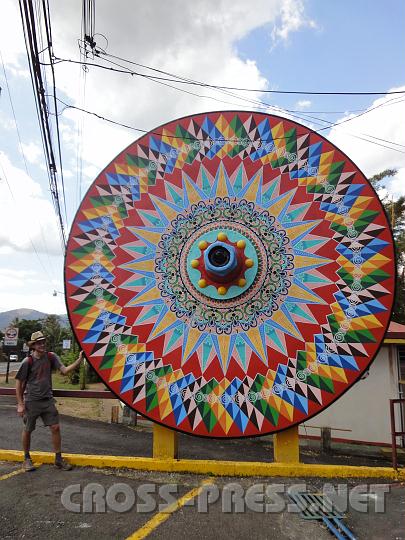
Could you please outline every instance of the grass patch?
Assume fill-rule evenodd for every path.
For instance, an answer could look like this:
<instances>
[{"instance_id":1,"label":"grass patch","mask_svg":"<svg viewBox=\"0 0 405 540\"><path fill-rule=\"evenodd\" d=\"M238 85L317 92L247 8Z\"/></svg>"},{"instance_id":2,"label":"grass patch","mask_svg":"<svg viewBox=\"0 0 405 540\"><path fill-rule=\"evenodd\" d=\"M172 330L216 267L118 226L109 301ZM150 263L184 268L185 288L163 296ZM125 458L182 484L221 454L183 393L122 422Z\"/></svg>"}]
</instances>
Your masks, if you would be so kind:
<instances>
[{"instance_id":1,"label":"grass patch","mask_svg":"<svg viewBox=\"0 0 405 540\"><path fill-rule=\"evenodd\" d=\"M84 399L78 398L57 398L57 407L60 414L62 414L79 418L98 420L102 420L101 400L94 398L88 398Z\"/></svg>"},{"instance_id":2,"label":"grass patch","mask_svg":"<svg viewBox=\"0 0 405 540\"><path fill-rule=\"evenodd\" d=\"M63 375L59 372L52 372L52 385L53 389L70 390L79 390L80 388L79 384L75 385L71 384L66 376ZM9 379L8 383L4 382L6 377L5 374L0 374L0 386L11 388L15 388L15 378L16 372L9 372Z\"/></svg>"},{"instance_id":3,"label":"grass patch","mask_svg":"<svg viewBox=\"0 0 405 540\"><path fill-rule=\"evenodd\" d=\"M54 372L52 375L52 383L53 389L70 390L79 390L81 385L77 384L71 384L69 381L68 377L65 376L58 372Z\"/></svg>"},{"instance_id":4,"label":"grass patch","mask_svg":"<svg viewBox=\"0 0 405 540\"><path fill-rule=\"evenodd\" d=\"M95 398L74 398L56 397L57 405L60 414L86 419L109 421L110 417L109 407L106 411L103 404L103 400ZM80 390L80 384L71 384L68 377L63 375L59 372L52 372L52 388L59 390ZM9 377L9 382L5 383L5 374L0 374L0 386L6 388L15 388L16 381L15 376L16 372L10 372ZM103 383L92 383L86 385L86 389L99 390L108 390Z\"/></svg>"}]
</instances>

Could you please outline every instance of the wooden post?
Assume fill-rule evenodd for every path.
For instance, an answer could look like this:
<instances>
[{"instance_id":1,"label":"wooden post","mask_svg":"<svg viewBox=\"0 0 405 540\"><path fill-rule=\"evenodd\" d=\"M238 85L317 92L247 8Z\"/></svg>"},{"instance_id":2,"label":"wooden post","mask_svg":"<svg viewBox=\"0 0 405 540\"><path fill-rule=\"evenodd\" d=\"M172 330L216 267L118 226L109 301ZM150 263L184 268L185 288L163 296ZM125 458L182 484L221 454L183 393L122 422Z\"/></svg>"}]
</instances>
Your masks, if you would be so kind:
<instances>
[{"instance_id":1,"label":"wooden post","mask_svg":"<svg viewBox=\"0 0 405 540\"><path fill-rule=\"evenodd\" d=\"M275 434L273 437L274 453L274 461L280 463L299 463L299 444L298 425L297 425Z\"/></svg>"},{"instance_id":2,"label":"wooden post","mask_svg":"<svg viewBox=\"0 0 405 540\"><path fill-rule=\"evenodd\" d=\"M113 405L111 408L111 423L119 423L119 405Z\"/></svg>"},{"instance_id":3,"label":"wooden post","mask_svg":"<svg viewBox=\"0 0 405 540\"><path fill-rule=\"evenodd\" d=\"M327 454L330 453L331 449L331 428L329 427L322 427L321 430L321 446L322 452Z\"/></svg>"},{"instance_id":4,"label":"wooden post","mask_svg":"<svg viewBox=\"0 0 405 540\"><path fill-rule=\"evenodd\" d=\"M129 425L132 426L137 426L137 412L133 410L130 411L129 420Z\"/></svg>"},{"instance_id":5,"label":"wooden post","mask_svg":"<svg viewBox=\"0 0 405 540\"><path fill-rule=\"evenodd\" d=\"M154 423L153 426L153 457L160 459L178 459L178 433L175 431L167 428L158 424Z\"/></svg>"},{"instance_id":6,"label":"wooden post","mask_svg":"<svg viewBox=\"0 0 405 540\"><path fill-rule=\"evenodd\" d=\"M86 388L86 378L87 366L87 362L85 359L80 366L79 369L80 389L81 390L85 390Z\"/></svg>"}]
</instances>

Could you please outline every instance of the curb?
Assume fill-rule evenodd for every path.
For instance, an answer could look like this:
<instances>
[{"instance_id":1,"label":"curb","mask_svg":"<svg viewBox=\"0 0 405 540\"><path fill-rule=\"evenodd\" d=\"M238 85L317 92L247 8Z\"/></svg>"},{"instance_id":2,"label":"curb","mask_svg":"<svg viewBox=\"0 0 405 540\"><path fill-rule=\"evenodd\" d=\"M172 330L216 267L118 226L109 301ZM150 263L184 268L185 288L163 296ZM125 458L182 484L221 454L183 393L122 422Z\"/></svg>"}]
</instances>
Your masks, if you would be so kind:
<instances>
[{"instance_id":1,"label":"curb","mask_svg":"<svg viewBox=\"0 0 405 540\"><path fill-rule=\"evenodd\" d=\"M63 456L73 465L85 467L108 468L124 468L151 471L187 473L220 476L231 476L295 477L351 478L385 478L405 481L405 469L394 470L393 468L385 467L354 466L294 463L272 463L179 459L162 459L142 457L112 456L76 454L64 453ZM22 462L24 457L23 452L15 450L0 450L0 461L7 461ZM31 452L32 459L36 462L51 465L54 461L54 454L49 452Z\"/></svg>"}]
</instances>

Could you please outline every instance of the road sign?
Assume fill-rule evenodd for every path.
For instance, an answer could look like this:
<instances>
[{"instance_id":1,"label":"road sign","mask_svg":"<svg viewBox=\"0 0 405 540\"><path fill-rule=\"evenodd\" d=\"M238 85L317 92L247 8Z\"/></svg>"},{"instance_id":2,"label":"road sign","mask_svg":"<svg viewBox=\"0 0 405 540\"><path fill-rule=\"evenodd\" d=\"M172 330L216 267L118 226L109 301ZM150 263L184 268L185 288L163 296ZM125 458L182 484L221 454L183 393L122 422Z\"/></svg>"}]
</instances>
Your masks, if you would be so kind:
<instances>
[{"instance_id":1,"label":"road sign","mask_svg":"<svg viewBox=\"0 0 405 540\"><path fill-rule=\"evenodd\" d=\"M9 327L5 330L4 345L7 346L16 346L18 341L18 337L19 329L14 327Z\"/></svg>"},{"instance_id":2,"label":"road sign","mask_svg":"<svg viewBox=\"0 0 405 540\"><path fill-rule=\"evenodd\" d=\"M63 342L62 346L64 350L72 348L71 347L71 340L69 339L65 339L67 340L63 340Z\"/></svg>"}]
</instances>

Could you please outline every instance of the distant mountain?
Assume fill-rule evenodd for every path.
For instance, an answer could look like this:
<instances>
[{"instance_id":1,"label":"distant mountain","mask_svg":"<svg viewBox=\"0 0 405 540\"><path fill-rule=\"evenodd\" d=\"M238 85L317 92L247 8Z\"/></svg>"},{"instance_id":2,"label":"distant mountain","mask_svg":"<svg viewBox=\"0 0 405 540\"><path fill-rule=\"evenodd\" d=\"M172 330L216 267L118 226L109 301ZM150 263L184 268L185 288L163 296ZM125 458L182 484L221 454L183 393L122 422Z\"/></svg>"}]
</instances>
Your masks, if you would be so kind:
<instances>
[{"instance_id":1,"label":"distant mountain","mask_svg":"<svg viewBox=\"0 0 405 540\"><path fill-rule=\"evenodd\" d=\"M45 318L49 314L31 309L24 308L20 308L0 313L0 330L3 330L9 326L12 321L17 317L20 319L32 320L36 320ZM67 315L63 314L64 315L59 315L60 323L64 326L68 326L68 319Z\"/></svg>"}]
</instances>

